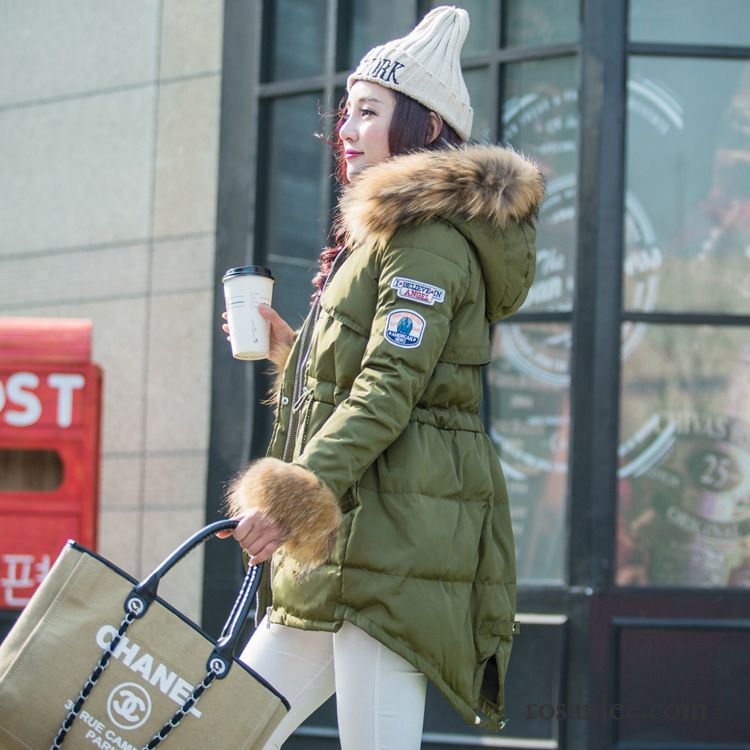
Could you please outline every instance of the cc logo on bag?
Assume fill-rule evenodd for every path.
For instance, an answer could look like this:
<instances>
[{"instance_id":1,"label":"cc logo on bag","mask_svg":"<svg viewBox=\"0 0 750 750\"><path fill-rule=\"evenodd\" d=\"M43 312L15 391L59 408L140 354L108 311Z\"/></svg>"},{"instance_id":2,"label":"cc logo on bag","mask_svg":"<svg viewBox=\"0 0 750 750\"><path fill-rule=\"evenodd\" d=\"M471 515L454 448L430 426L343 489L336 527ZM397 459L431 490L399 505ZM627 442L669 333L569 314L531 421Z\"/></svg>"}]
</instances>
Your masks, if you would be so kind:
<instances>
[{"instance_id":1,"label":"cc logo on bag","mask_svg":"<svg viewBox=\"0 0 750 750\"><path fill-rule=\"evenodd\" d=\"M109 696L107 703L107 710L110 720L120 729L132 730L141 727L148 719L151 712L151 699L147 691L138 684L130 682L120 684L113 689Z\"/></svg>"}]
</instances>

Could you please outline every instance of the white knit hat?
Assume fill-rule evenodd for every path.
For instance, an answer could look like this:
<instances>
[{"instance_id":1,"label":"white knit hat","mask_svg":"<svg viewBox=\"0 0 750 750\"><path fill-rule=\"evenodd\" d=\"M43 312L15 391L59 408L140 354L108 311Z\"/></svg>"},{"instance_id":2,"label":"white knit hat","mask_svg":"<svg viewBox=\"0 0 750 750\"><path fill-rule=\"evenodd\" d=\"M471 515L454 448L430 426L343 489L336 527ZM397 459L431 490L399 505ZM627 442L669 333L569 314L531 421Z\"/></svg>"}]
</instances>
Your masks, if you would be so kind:
<instances>
[{"instance_id":1,"label":"white knit hat","mask_svg":"<svg viewBox=\"0 0 750 750\"><path fill-rule=\"evenodd\" d=\"M442 6L431 10L408 35L373 48L364 57L355 71L347 79L347 90L358 80L371 81L407 95L441 116L463 140L468 140L471 132L473 113L460 65L460 53L469 29L469 17L465 10L450 6Z\"/></svg>"}]
</instances>

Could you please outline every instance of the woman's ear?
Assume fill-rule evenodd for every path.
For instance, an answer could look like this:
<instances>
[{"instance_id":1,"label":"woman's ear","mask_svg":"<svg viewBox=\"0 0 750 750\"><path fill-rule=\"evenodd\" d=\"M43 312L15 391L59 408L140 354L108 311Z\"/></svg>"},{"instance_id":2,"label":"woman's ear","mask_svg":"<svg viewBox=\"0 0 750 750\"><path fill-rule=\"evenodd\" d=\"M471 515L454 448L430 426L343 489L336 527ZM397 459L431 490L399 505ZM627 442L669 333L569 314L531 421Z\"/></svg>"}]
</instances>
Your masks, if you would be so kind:
<instances>
[{"instance_id":1,"label":"woman's ear","mask_svg":"<svg viewBox=\"0 0 750 750\"><path fill-rule=\"evenodd\" d=\"M438 114L433 111L429 111L429 123L427 145L433 143L439 136L443 128L443 120Z\"/></svg>"}]
</instances>

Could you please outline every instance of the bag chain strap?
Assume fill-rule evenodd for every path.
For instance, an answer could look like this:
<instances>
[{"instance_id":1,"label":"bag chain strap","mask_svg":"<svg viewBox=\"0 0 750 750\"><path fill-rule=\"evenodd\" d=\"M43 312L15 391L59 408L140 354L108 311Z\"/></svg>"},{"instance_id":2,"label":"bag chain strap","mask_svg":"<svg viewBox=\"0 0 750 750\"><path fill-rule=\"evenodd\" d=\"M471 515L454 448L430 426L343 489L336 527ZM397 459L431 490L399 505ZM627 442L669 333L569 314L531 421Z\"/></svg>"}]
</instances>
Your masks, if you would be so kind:
<instances>
[{"instance_id":1,"label":"bag chain strap","mask_svg":"<svg viewBox=\"0 0 750 750\"><path fill-rule=\"evenodd\" d=\"M152 739L148 743L142 750L154 750L181 721L202 695L211 685L218 675L211 669L202 682L198 684L191 695L183 705Z\"/></svg>"},{"instance_id":2,"label":"bag chain strap","mask_svg":"<svg viewBox=\"0 0 750 750\"><path fill-rule=\"evenodd\" d=\"M116 634L102 655L98 663L86 681L70 711L63 722L49 750L59 750L91 691L110 662L111 657L128 628L137 615L133 610L129 610L125 615Z\"/></svg>"},{"instance_id":3,"label":"bag chain strap","mask_svg":"<svg viewBox=\"0 0 750 750\"><path fill-rule=\"evenodd\" d=\"M86 681L69 713L63 722L49 750L60 750L63 743L75 720L78 716L91 692L109 663L114 652L125 633L137 615L131 609L125 615L116 634L102 655L98 663ZM218 672L212 666L203 680L195 688L190 696L171 718L152 738L142 750L154 750L182 720L202 695L211 685L221 671L221 667L217 666Z\"/></svg>"}]
</instances>

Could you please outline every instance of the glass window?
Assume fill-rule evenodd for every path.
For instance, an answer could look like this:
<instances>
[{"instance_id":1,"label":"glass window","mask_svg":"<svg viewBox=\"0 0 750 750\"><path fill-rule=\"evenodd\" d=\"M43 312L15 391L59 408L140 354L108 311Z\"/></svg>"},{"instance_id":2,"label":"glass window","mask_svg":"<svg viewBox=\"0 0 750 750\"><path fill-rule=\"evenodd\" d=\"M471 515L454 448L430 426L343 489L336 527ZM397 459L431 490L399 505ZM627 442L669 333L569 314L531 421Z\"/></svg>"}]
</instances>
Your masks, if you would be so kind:
<instances>
[{"instance_id":1,"label":"glass window","mask_svg":"<svg viewBox=\"0 0 750 750\"><path fill-rule=\"evenodd\" d=\"M268 81L283 80L319 75L323 72L325 60L325 39L327 8L328 4L327 0L307 0L303 3L292 0L268 0L263 3L264 13L264 40L268 46L264 55L265 65L263 79Z\"/></svg>"},{"instance_id":2,"label":"glass window","mask_svg":"<svg viewBox=\"0 0 750 750\"><path fill-rule=\"evenodd\" d=\"M352 1L339 3L339 40L338 69L351 71L355 69L364 55L372 48L385 42L406 35L413 28L415 20L412 5L398 0L350 0Z\"/></svg>"},{"instance_id":3,"label":"glass window","mask_svg":"<svg viewBox=\"0 0 750 750\"><path fill-rule=\"evenodd\" d=\"M579 37L579 0L506 0L503 27L504 46L527 46L557 43L576 42Z\"/></svg>"},{"instance_id":4,"label":"glass window","mask_svg":"<svg viewBox=\"0 0 750 750\"><path fill-rule=\"evenodd\" d=\"M309 309L311 298L314 288L311 283L313 277L317 271L317 260L292 262L288 259L277 258L272 256L266 261L273 273L275 280L273 291L273 307L281 316L285 320L295 329L301 325Z\"/></svg>"},{"instance_id":5,"label":"glass window","mask_svg":"<svg viewBox=\"0 0 750 750\"><path fill-rule=\"evenodd\" d=\"M541 210L537 238L537 273L535 282L522 309L526 311L572 310L575 266L576 180L578 109L577 91L578 71L577 57L507 64L504 68L503 85L503 140L535 160L545 176L547 194Z\"/></svg>"},{"instance_id":6,"label":"glass window","mask_svg":"<svg viewBox=\"0 0 750 750\"><path fill-rule=\"evenodd\" d=\"M630 35L632 41L645 42L684 43L750 46L750 3L744 0L643 0L630 0Z\"/></svg>"},{"instance_id":7,"label":"glass window","mask_svg":"<svg viewBox=\"0 0 750 750\"><path fill-rule=\"evenodd\" d=\"M564 579L565 529L569 428L569 373L571 334L569 325L551 324L502 324L495 327L493 333L493 360L488 370L488 396L490 408L489 433L498 452L508 486L516 545L517 575L520 583L561 583Z\"/></svg>"},{"instance_id":8,"label":"glass window","mask_svg":"<svg viewBox=\"0 0 750 750\"><path fill-rule=\"evenodd\" d=\"M260 196L260 202L264 207L259 234L263 243L261 251L276 274L279 270L279 264L288 264L304 270L314 265L320 252L327 227L322 227L319 218L321 207L321 175L323 167L328 165L327 154L328 147L314 136L326 125L318 115L320 96L313 94L279 98L263 104L264 124L260 150L264 155L260 184L264 185L265 195ZM298 291L304 301L309 296L306 286ZM282 285L277 278L275 298Z\"/></svg>"},{"instance_id":9,"label":"glass window","mask_svg":"<svg viewBox=\"0 0 750 750\"><path fill-rule=\"evenodd\" d=\"M481 0L465 0L449 4L465 9L468 13L470 20L470 27L462 52L463 57L485 52L495 47L493 43L493 29L496 25L495 17L497 4ZM431 6L432 8L447 4L441 0L432 0Z\"/></svg>"},{"instance_id":10,"label":"glass window","mask_svg":"<svg viewBox=\"0 0 750 750\"><path fill-rule=\"evenodd\" d=\"M629 311L699 311L747 314L750 309L750 62L729 60L694 60L642 57L632 57L629 70L626 169L624 304Z\"/></svg>"},{"instance_id":11,"label":"glass window","mask_svg":"<svg viewBox=\"0 0 750 750\"><path fill-rule=\"evenodd\" d=\"M623 329L623 358L620 411L621 415L617 540L617 584L628 586L651 586L750 587L750 333L748 329L628 324Z\"/></svg>"},{"instance_id":12,"label":"glass window","mask_svg":"<svg viewBox=\"0 0 750 750\"><path fill-rule=\"evenodd\" d=\"M489 143L493 137L490 119L491 115L490 78L489 69L485 68L473 69L475 70L464 71L464 79L469 93L474 115L471 137L476 140Z\"/></svg>"}]
</instances>

